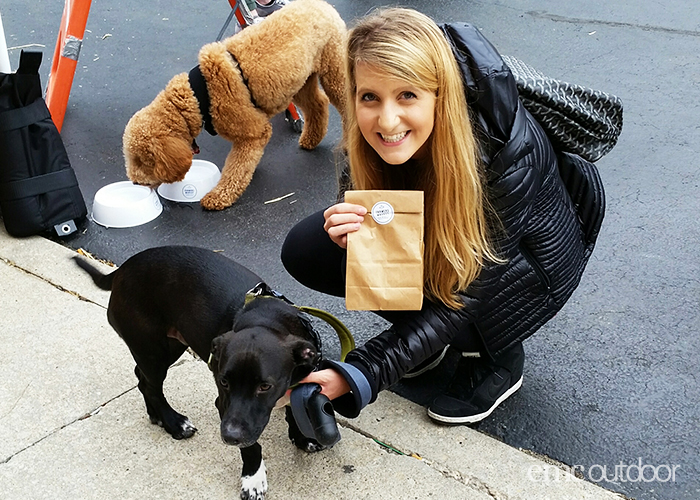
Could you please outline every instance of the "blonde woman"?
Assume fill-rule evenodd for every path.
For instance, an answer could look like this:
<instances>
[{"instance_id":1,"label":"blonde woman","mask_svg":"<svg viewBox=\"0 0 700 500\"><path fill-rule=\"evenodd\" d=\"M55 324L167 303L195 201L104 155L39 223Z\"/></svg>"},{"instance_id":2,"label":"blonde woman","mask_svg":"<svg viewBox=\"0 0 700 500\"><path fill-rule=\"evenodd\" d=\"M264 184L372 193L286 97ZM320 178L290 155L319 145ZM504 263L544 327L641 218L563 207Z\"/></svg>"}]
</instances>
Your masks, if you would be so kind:
<instances>
[{"instance_id":1,"label":"blonde woman","mask_svg":"<svg viewBox=\"0 0 700 500\"><path fill-rule=\"evenodd\" d=\"M360 20L348 35L348 105L345 131L350 185L356 189L412 189L425 191L424 307L419 311L379 313L393 325L348 355L345 363L328 363L304 381L318 383L342 415L353 417L382 391L405 376L416 375L437 365L448 346L463 354L446 394L437 394L428 411L432 420L452 424L471 424L483 419L522 385L524 358L522 342L559 311L576 287L594 244L599 226L586 227L578 213L596 211L602 217L603 205L574 205L558 172L559 161L546 135L520 102L513 77L494 47L473 27L466 24L439 25L413 9L381 9ZM364 207L340 202L303 220L290 231L282 248L282 261L291 275L308 287L339 297L344 294L346 236L360 227L367 213Z\"/></svg>"}]
</instances>

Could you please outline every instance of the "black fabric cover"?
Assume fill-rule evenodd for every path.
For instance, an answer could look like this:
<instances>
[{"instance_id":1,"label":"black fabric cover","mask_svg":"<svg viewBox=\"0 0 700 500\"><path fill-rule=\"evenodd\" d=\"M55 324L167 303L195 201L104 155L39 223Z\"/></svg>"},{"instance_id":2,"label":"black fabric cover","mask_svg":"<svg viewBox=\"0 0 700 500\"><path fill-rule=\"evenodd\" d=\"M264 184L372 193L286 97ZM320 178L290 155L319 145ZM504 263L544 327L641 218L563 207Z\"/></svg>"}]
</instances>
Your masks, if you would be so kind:
<instances>
[{"instance_id":1,"label":"black fabric cover","mask_svg":"<svg viewBox=\"0 0 700 500\"><path fill-rule=\"evenodd\" d=\"M87 216L87 210L75 176L59 133L51 118L43 97L38 71L42 56L41 52L23 52L20 57L20 64L16 73L8 74L0 73L0 160L0 209L5 226L9 234L20 237L51 231L59 224L56 234L63 236L73 232L78 220Z\"/></svg>"}]
</instances>

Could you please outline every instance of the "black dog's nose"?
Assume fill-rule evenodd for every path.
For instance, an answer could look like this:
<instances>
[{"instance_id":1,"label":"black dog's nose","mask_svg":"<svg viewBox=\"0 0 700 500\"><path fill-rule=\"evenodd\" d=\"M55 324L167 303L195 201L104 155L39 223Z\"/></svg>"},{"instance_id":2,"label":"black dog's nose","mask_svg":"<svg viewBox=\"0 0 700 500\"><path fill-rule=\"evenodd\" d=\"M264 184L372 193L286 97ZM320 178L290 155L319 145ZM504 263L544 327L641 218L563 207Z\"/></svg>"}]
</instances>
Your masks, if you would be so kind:
<instances>
[{"instance_id":1,"label":"black dog's nose","mask_svg":"<svg viewBox=\"0 0 700 500\"><path fill-rule=\"evenodd\" d=\"M227 423L222 422L221 427L221 436L223 441L227 444L239 447L243 447L247 445L246 439L242 430L239 426L237 426Z\"/></svg>"}]
</instances>

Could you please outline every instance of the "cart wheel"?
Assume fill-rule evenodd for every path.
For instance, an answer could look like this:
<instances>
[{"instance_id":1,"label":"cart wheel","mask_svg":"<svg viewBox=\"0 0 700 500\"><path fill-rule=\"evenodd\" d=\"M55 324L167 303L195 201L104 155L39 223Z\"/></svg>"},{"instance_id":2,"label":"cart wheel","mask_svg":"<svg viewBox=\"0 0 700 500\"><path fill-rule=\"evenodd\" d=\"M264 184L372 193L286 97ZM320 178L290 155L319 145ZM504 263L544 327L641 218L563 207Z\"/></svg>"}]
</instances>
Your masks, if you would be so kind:
<instances>
[{"instance_id":1,"label":"cart wheel","mask_svg":"<svg viewBox=\"0 0 700 500\"><path fill-rule=\"evenodd\" d=\"M300 134L303 130L304 124L303 116L302 118L301 113L299 113L299 119L293 119L291 112L287 109L285 112L285 117L286 121L290 122L292 127L293 131Z\"/></svg>"}]
</instances>

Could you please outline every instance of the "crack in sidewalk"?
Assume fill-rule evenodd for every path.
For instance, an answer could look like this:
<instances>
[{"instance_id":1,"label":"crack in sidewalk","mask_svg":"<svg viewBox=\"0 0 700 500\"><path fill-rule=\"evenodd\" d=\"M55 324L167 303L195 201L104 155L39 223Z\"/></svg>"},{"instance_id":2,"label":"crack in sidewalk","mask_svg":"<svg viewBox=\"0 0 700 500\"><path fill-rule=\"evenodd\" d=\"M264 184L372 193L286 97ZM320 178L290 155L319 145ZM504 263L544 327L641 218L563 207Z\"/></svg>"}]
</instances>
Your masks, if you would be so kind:
<instances>
[{"instance_id":1,"label":"crack in sidewalk","mask_svg":"<svg viewBox=\"0 0 700 500\"><path fill-rule=\"evenodd\" d=\"M27 269L12 261L4 257L0 257L0 260L9 266L23 272L44 282L63 292L67 293L77 298L82 301L96 305L104 309L107 308L103 305L98 303L86 297L75 291L66 288L37 273Z\"/></svg>"},{"instance_id":2,"label":"crack in sidewalk","mask_svg":"<svg viewBox=\"0 0 700 500\"><path fill-rule=\"evenodd\" d=\"M137 388L135 384L134 386L109 399L92 410L54 429L35 441L21 449L13 453L4 459L0 460L0 465L7 463L18 455L31 448L37 445L48 438L56 434L66 428L76 423L84 420L100 413L102 409L111 403Z\"/></svg>"},{"instance_id":3,"label":"crack in sidewalk","mask_svg":"<svg viewBox=\"0 0 700 500\"><path fill-rule=\"evenodd\" d=\"M509 496L501 492L495 490L487 484L473 476L468 476L461 472L454 470L443 464L421 455L413 451L405 450L380 440L375 436L368 432L354 425L347 420L342 418L337 420L338 425L357 433L375 442L387 452L414 458L422 462L427 466L436 471L445 477L456 481L476 491L483 493L496 500L510 500Z\"/></svg>"},{"instance_id":4,"label":"crack in sidewalk","mask_svg":"<svg viewBox=\"0 0 700 500\"><path fill-rule=\"evenodd\" d=\"M100 404L92 410L85 413L69 422L64 424L59 427L54 429L32 443L13 453L5 459L0 459L0 465L7 463L16 456L25 451L35 446L43 441L72 425L87 419L100 413L103 408L127 394L138 388L138 385L134 385L104 402ZM170 366L170 369L180 366L187 363L199 362L193 352L193 359L181 359Z\"/></svg>"}]
</instances>

